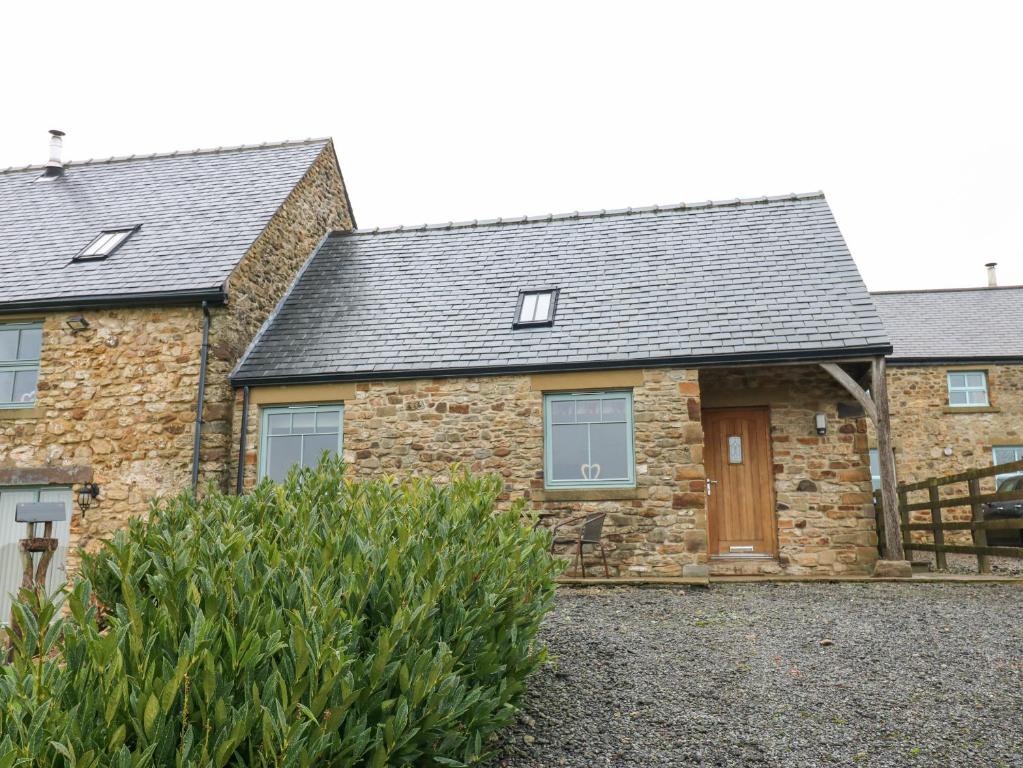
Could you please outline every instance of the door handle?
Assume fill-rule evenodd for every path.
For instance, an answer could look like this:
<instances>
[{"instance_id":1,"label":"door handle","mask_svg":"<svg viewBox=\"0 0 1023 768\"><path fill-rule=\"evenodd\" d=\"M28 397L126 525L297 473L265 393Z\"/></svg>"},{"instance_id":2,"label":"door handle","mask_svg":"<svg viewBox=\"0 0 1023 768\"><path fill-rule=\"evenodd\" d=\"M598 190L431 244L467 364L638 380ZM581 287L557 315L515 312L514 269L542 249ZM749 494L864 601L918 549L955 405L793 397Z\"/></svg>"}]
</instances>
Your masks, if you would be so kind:
<instances>
[{"instance_id":1,"label":"door handle","mask_svg":"<svg viewBox=\"0 0 1023 768\"><path fill-rule=\"evenodd\" d=\"M709 497L712 493L712 485L715 485L719 483L719 481L710 479L711 478L706 478L705 482L706 486L706 495Z\"/></svg>"}]
</instances>

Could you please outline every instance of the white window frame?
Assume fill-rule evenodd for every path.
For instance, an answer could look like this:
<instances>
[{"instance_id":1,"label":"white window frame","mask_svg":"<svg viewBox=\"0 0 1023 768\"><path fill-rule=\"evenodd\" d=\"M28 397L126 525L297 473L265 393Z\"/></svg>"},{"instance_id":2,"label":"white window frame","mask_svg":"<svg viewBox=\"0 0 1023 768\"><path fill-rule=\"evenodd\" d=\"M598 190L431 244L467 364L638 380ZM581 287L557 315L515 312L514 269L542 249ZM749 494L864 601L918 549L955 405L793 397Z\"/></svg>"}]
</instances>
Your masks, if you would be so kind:
<instances>
[{"instance_id":1,"label":"white window frame","mask_svg":"<svg viewBox=\"0 0 1023 768\"><path fill-rule=\"evenodd\" d=\"M1023 460L1023 445L998 445L992 447L992 466L1008 463L1014 461ZM995 475L995 485L996 489L1005 479L1018 476L1023 474L1023 472L1011 472L1002 474ZM999 460L998 451L1012 451L1015 457L1009 461Z\"/></svg>"},{"instance_id":2,"label":"white window frame","mask_svg":"<svg viewBox=\"0 0 1023 768\"><path fill-rule=\"evenodd\" d=\"M987 372L983 370L958 370L954 371L948 371L946 376L949 408L981 408L990 406L989 385ZM954 386L952 380L952 376L969 376L971 375L981 375L983 383L982 387ZM952 393L966 393L967 403L952 403ZM983 392L984 401L982 403L970 402L971 395L978 392Z\"/></svg>"},{"instance_id":3,"label":"white window frame","mask_svg":"<svg viewBox=\"0 0 1023 768\"><path fill-rule=\"evenodd\" d=\"M11 373L15 375L19 372L32 371L36 372L36 395L30 400L0 400L0 409L9 409L33 407L38 400L38 386L40 374L40 361L42 345L42 338L40 342L40 351L38 355L32 358L18 358L22 341L22 332L29 330L39 330L41 338L43 325L40 320L33 322L22 322L0 323L0 331L19 331L18 343L14 359L0 359L0 373Z\"/></svg>"},{"instance_id":4,"label":"white window frame","mask_svg":"<svg viewBox=\"0 0 1023 768\"><path fill-rule=\"evenodd\" d=\"M316 414L329 411L336 411L338 415L338 426L336 455L341 455L343 443L344 421L344 408L343 403L318 403L314 404L280 405L266 406L261 409L260 420L258 479L262 480L266 476L270 447L270 441L272 437L269 432L269 422L272 415L286 413L293 415L298 414L311 413ZM293 466L306 466L303 440L298 464ZM279 435L282 437L290 435Z\"/></svg>"}]
</instances>

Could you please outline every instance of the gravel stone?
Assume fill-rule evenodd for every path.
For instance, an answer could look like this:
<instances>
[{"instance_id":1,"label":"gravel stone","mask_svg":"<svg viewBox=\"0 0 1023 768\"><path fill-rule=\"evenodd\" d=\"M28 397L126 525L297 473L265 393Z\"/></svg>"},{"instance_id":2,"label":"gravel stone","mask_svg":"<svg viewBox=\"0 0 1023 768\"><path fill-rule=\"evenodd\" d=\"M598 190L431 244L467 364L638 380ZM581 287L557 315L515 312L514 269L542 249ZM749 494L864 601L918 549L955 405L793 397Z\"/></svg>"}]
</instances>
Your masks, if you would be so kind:
<instances>
[{"instance_id":1,"label":"gravel stone","mask_svg":"<svg viewBox=\"0 0 1023 768\"><path fill-rule=\"evenodd\" d=\"M532 677L518 722L501 736L489 768L720 766L725 767L916 766L1023 766L1023 587L1005 584L790 584L717 585L705 590L618 588L561 589L540 634L550 651L550 661Z\"/></svg>"}]
</instances>

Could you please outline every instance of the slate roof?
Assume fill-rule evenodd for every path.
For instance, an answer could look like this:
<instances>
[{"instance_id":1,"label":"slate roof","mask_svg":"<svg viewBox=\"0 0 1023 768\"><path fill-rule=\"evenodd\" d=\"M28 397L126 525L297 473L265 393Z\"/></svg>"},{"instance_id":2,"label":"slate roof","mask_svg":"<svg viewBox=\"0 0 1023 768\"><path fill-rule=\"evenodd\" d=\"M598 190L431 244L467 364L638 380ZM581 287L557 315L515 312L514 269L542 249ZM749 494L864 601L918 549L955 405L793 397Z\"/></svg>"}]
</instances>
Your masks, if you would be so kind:
<instances>
[{"instance_id":1,"label":"slate roof","mask_svg":"<svg viewBox=\"0 0 1023 768\"><path fill-rule=\"evenodd\" d=\"M39 307L140 300L169 295L219 295L226 278L330 140L324 139L268 145L68 163L63 178L38 182L41 166L0 171L0 311ZM136 225L141 227L107 260L73 263L72 259L103 230Z\"/></svg>"},{"instance_id":2,"label":"slate roof","mask_svg":"<svg viewBox=\"0 0 1023 768\"><path fill-rule=\"evenodd\" d=\"M308 381L523 370L578 369L721 360L793 359L887 352L889 341L824 197L817 194L644 209L331 234L319 248L234 373L235 381ZM553 327L512 328L519 290L548 287L561 289Z\"/></svg>"},{"instance_id":3,"label":"slate roof","mask_svg":"<svg viewBox=\"0 0 1023 768\"><path fill-rule=\"evenodd\" d=\"M961 360L1023 359L1023 286L1009 287L919 291L878 292L872 295L893 342L892 362L939 362Z\"/></svg>"}]
</instances>

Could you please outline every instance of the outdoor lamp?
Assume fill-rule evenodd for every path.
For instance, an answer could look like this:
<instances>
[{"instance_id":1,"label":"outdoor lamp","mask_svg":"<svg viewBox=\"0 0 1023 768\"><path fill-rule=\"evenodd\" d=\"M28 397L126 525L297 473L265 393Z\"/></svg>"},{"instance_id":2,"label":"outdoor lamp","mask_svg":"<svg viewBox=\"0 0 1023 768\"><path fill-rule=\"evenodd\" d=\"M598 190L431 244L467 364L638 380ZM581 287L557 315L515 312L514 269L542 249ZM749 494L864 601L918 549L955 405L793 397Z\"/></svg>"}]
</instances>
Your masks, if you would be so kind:
<instances>
[{"instance_id":1,"label":"outdoor lamp","mask_svg":"<svg viewBox=\"0 0 1023 768\"><path fill-rule=\"evenodd\" d=\"M818 435L824 436L827 431L827 415L823 412L817 412L814 417L815 427Z\"/></svg>"},{"instance_id":2,"label":"outdoor lamp","mask_svg":"<svg viewBox=\"0 0 1023 768\"><path fill-rule=\"evenodd\" d=\"M77 494L77 503L84 517L86 511L92 506L94 501L97 500L100 492L99 486L95 483L83 483L79 488Z\"/></svg>"},{"instance_id":3,"label":"outdoor lamp","mask_svg":"<svg viewBox=\"0 0 1023 768\"><path fill-rule=\"evenodd\" d=\"M88 329L90 325L88 321L82 314L70 316L66 321L66 325L75 333Z\"/></svg>"}]
</instances>

